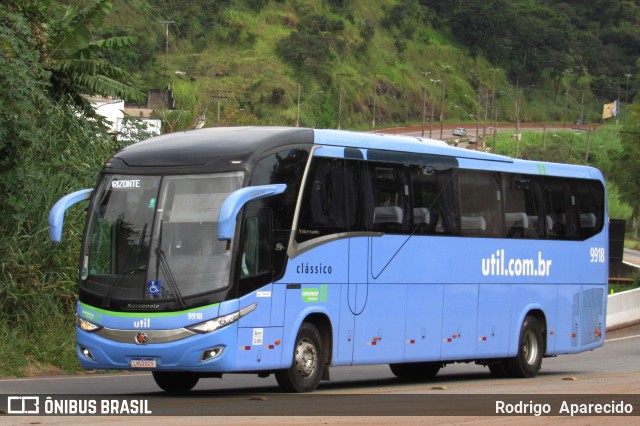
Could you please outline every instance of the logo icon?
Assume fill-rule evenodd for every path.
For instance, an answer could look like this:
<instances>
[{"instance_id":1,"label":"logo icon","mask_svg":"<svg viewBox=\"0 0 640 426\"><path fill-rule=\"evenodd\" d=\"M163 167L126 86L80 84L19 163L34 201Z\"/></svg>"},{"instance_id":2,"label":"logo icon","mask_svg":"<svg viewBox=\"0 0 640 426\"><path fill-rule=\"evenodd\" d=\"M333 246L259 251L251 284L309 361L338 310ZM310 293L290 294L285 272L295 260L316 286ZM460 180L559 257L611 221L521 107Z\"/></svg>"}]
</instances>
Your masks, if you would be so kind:
<instances>
[{"instance_id":1,"label":"logo icon","mask_svg":"<svg viewBox=\"0 0 640 426\"><path fill-rule=\"evenodd\" d=\"M158 280L149 280L147 284L147 295L153 296L160 295L162 292L162 283Z\"/></svg>"},{"instance_id":2,"label":"logo icon","mask_svg":"<svg viewBox=\"0 0 640 426\"><path fill-rule=\"evenodd\" d=\"M39 396L8 396L8 414L39 414Z\"/></svg>"},{"instance_id":3,"label":"logo icon","mask_svg":"<svg viewBox=\"0 0 640 426\"><path fill-rule=\"evenodd\" d=\"M147 334L143 332L140 332L136 334L135 338L135 342L140 345L146 344L148 342L148 338Z\"/></svg>"}]
</instances>

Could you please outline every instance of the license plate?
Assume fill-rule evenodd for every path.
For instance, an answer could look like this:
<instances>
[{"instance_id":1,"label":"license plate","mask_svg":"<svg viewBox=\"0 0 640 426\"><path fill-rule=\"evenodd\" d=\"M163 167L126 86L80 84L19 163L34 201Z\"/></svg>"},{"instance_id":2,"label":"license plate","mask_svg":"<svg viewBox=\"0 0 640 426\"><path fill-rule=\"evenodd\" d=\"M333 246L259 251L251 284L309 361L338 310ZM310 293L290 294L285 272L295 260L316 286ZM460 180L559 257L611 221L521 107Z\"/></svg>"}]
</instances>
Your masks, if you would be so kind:
<instances>
[{"instance_id":1,"label":"license plate","mask_svg":"<svg viewBox=\"0 0 640 426\"><path fill-rule=\"evenodd\" d=\"M133 368L156 368L157 366L156 358L133 358L130 362L130 367Z\"/></svg>"}]
</instances>

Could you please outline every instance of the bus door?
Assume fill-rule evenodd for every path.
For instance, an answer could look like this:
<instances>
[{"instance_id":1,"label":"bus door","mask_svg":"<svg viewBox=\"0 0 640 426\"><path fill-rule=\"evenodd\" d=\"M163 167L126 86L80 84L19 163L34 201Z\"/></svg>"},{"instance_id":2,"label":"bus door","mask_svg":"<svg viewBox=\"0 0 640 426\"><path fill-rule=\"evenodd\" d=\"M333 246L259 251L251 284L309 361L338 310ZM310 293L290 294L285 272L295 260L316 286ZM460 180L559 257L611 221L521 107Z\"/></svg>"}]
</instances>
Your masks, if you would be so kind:
<instances>
[{"instance_id":1,"label":"bus door","mask_svg":"<svg viewBox=\"0 0 640 426\"><path fill-rule=\"evenodd\" d=\"M357 305L359 309L355 318L354 364L402 361L404 353L406 296L407 287L402 265L407 261L403 246L410 234L409 193L408 168L402 164L383 162L368 162L363 174L366 184L362 184L364 193L363 198L364 223L365 229L379 235L367 237L367 247L358 246L357 255L360 261L366 260L366 266L367 274L366 282L358 282ZM351 253L350 258L355 261L356 253Z\"/></svg>"},{"instance_id":2,"label":"bus door","mask_svg":"<svg viewBox=\"0 0 640 426\"><path fill-rule=\"evenodd\" d=\"M367 302L368 288L368 251L370 238L366 233L362 233L363 228L362 221L362 168L364 163L355 159L344 160L345 172L344 192L354 195L353 203L345 203L345 217L350 218L347 231L353 236L348 239L348 271L347 280L341 287L339 336L338 341L338 364L353 364L354 344L356 332L356 318L364 311Z\"/></svg>"}]
</instances>

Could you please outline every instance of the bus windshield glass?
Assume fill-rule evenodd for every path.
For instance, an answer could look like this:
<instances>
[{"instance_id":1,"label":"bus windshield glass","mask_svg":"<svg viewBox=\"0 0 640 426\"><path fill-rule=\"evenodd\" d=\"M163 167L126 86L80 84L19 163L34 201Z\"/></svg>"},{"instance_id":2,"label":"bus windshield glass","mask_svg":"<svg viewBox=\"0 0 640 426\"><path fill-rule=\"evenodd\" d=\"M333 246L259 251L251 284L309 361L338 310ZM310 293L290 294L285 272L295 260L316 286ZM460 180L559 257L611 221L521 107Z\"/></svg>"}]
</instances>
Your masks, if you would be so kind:
<instances>
[{"instance_id":1,"label":"bus windshield glass","mask_svg":"<svg viewBox=\"0 0 640 426\"><path fill-rule=\"evenodd\" d=\"M215 291L228 286L231 254L224 241L217 241L217 223L219 210L223 202L230 193L242 187L244 175L241 171L202 175L156 176L105 175L96 192L86 235L81 276L82 290L103 300L103 305L108 306L112 300L127 304L154 301L171 301L185 307L184 299Z\"/></svg>"}]
</instances>

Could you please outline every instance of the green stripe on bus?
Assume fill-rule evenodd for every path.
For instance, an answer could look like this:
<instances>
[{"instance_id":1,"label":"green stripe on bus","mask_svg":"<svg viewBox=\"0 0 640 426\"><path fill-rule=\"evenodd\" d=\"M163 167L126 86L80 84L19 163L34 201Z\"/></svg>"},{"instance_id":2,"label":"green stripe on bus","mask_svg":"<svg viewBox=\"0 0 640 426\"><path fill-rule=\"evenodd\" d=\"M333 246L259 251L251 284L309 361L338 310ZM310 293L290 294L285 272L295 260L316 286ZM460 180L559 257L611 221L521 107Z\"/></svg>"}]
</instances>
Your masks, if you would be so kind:
<instances>
[{"instance_id":1,"label":"green stripe on bus","mask_svg":"<svg viewBox=\"0 0 640 426\"><path fill-rule=\"evenodd\" d=\"M200 312L205 309L212 308L220 305L220 303L210 304L212 305L203 306L187 310L174 312L115 312L93 307L80 302L80 307L89 311L94 311L94 312L115 317L132 318L137 318L142 316L150 318L154 318L178 316L192 312Z\"/></svg>"},{"instance_id":2,"label":"green stripe on bus","mask_svg":"<svg viewBox=\"0 0 640 426\"><path fill-rule=\"evenodd\" d=\"M546 167L545 165L541 163L537 163L538 168L541 175L546 175Z\"/></svg>"}]
</instances>

